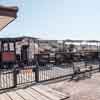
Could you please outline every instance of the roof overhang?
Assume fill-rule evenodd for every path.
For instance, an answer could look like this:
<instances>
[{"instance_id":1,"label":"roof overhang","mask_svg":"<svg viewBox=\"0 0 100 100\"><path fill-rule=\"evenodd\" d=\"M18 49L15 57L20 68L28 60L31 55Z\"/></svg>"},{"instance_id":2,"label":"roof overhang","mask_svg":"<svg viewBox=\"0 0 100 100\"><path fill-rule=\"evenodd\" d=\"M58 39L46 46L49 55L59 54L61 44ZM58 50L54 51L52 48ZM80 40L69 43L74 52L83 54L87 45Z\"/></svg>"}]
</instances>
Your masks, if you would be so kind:
<instances>
[{"instance_id":1,"label":"roof overhang","mask_svg":"<svg viewBox=\"0 0 100 100\"><path fill-rule=\"evenodd\" d=\"M18 8L16 7L10 7L0 6L0 31L10 23L14 20L16 19L17 15Z\"/></svg>"}]
</instances>

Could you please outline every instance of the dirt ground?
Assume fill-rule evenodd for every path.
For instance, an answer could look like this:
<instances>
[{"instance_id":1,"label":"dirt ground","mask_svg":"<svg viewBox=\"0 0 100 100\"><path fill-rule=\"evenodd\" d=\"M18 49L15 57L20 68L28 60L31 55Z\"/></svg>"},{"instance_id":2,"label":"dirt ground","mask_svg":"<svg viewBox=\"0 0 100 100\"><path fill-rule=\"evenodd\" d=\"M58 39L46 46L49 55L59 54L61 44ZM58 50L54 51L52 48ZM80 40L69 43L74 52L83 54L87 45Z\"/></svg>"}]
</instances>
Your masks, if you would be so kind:
<instances>
[{"instance_id":1,"label":"dirt ground","mask_svg":"<svg viewBox=\"0 0 100 100\"><path fill-rule=\"evenodd\" d=\"M69 93L71 95L70 99L66 99L69 100L100 100L100 73L95 73L97 74L93 74L91 78L89 78L82 80L76 81L78 82L71 80L73 81L68 81L68 80L55 83L47 85L50 87L61 92L65 93Z\"/></svg>"}]
</instances>

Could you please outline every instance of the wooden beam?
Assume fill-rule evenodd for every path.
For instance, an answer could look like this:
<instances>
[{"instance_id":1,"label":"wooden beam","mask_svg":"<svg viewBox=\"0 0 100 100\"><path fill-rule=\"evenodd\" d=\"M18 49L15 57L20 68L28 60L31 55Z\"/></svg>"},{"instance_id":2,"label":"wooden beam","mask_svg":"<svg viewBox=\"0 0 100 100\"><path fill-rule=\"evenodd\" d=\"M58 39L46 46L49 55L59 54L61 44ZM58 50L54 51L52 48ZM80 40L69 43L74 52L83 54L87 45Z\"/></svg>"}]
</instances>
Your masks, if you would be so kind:
<instances>
[{"instance_id":1,"label":"wooden beam","mask_svg":"<svg viewBox=\"0 0 100 100\"><path fill-rule=\"evenodd\" d=\"M8 7L0 6L0 16L7 16L16 18L17 16L18 8L16 7Z\"/></svg>"},{"instance_id":2,"label":"wooden beam","mask_svg":"<svg viewBox=\"0 0 100 100\"><path fill-rule=\"evenodd\" d=\"M3 29L9 24L16 19L17 15L18 9L17 7L10 7L0 6L0 31Z\"/></svg>"}]
</instances>

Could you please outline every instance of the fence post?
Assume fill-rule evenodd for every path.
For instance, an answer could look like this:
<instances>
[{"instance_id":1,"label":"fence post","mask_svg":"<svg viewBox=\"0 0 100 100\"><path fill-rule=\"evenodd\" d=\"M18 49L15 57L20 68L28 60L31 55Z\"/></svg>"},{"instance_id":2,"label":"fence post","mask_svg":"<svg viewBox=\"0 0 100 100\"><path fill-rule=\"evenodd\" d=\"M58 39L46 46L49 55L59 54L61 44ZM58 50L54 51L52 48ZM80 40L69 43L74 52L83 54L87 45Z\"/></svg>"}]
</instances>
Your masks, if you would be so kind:
<instances>
[{"instance_id":1,"label":"fence post","mask_svg":"<svg viewBox=\"0 0 100 100\"><path fill-rule=\"evenodd\" d=\"M40 67L36 66L35 71L35 80L38 84L39 80L39 68Z\"/></svg>"},{"instance_id":2,"label":"fence post","mask_svg":"<svg viewBox=\"0 0 100 100\"><path fill-rule=\"evenodd\" d=\"M99 73L100 71L100 63L99 65Z\"/></svg>"},{"instance_id":3,"label":"fence post","mask_svg":"<svg viewBox=\"0 0 100 100\"><path fill-rule=\"evenodd\" d=\"M13 83L14 83L13 87L16 87L17 83L17 73L16 68L14 68L13 73Z\"/></svg>"},{"instance_id":4,"label":"fence post","mask_svg":"<svg viewBox=\"0 0 100 100\"><path fill-rule=\"evenodd\" d=\"M93 67L91 65L90 68L90 78L92 75Z\"/></svg>"}]
</instances>

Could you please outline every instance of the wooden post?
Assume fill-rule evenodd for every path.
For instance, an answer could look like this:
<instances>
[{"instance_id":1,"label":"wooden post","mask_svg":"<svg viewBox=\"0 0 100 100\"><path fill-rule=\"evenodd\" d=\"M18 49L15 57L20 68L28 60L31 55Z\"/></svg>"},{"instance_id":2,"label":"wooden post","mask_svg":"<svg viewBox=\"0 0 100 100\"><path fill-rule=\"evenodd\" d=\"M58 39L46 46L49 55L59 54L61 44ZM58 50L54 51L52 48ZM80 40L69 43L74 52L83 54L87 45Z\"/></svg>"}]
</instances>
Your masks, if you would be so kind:
<instances>
[{"instance_id":1,"label":"wooden post","mask_svg":"<svg viewBox=\"0 0 100 100\"><path fill-rule=\"evenodd\" d=\"M39 80L39 69L36 65L35 74L35 80L38 84Z\"/></svg>"},{"instance_id":2,"label":"wooden post","mask_svg":"<svg viewBox=\"0 0 100 100\"><path fill-rule=\"evenodd\" d=\"M65 41L63 39L63 52L65 52Z\"/></svg>"},{"instance_id":3,"label":"wooden post","mask_svg":"<svg viewBox=\"0 0 100 100\"><path fill-rule=\"evenodd\" d=\"M92 66L90 66L90 78L92 75L92 70L93 70Z\"/></svg>"},{"instance_id":4,"label":"wooden post","mask_svg":"<svg viewBox=\"0 0 100 100\"><path fill-rule=\"evenodd\" d=\"M99 73L100 71L100 63L99 65Z\"/></svg>"},{"instance_id":5,"label":"wooden post","mask_svg":"<svg viewBox=\"0 0 100 100\"><path fill-rule=\"evenodd\" d=\"M38 84L39 80L39 66L38 61L36 56L36 62L35 75L35 80Z\"/></svg>"},{"instance_id":6,"label":"wooden post","mask_svg":"<svg viewBox=\"0 0 100 100\"><path fill-rule=\"evenodd\" d=\"M17 83L17 72L15 68L14 67L13 74L13 83L14 83L13 87L16 87Z\"/></svg>"}]
</instances>

